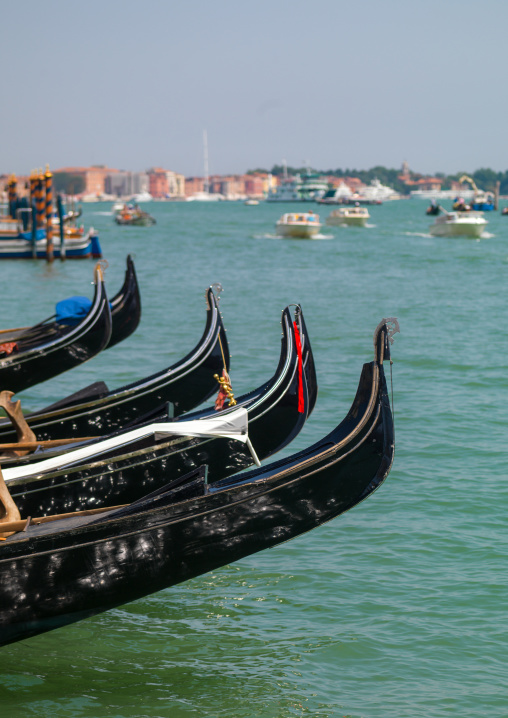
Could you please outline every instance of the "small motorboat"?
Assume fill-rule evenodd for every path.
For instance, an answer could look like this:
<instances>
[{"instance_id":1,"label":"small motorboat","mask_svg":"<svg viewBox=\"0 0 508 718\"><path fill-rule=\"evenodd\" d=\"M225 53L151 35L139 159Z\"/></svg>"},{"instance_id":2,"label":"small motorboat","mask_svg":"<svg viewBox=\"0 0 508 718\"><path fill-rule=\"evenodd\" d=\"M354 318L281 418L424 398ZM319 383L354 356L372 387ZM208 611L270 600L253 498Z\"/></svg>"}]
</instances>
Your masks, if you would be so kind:
<instances>
[{"instance_id":1,"label":"small motorboat","mask_svg":"<svg viewBox=\"0 0 508 718\"><path fill-rule=\"evenodd\" d=\"M472 211L464 212L447 212L437 217L433 225L430 226L430 234L434 236L445 237L460 237L479 238L488 223L481 213Z\"/></svg>"},{"instance_id":2,"label":"small motorboat","mask_svg":"<svg viewBox=\"0 0 508 718\"><path fill-rule=\"evenodd\" d=\"M17 518L4 517L1 521L0 564L0 645L5 645L79 621L208 572L308 532L358 505L382 485L389 473L394 459L394 428L383 364L390 361L390 341L399 324L388 329L389 320L383 320L376 330L374 360L364 365L356 395L348 415L324 438L308 448L272 464L210 483L205 465L191 468L184 476L176 478L167 470L163 487L129 504L35 518L17 511ZM15 508L2 479L0 489L3 505L11 515Z\"/></svg>"},{"instance_id":3,"label":"small motorboat","mask_svg":"<svg viewBox=\"0 0 508 718\"><path fill-rule=\"evenodd\" d=\"M126 204L120 212L116 213L115 218L115 222L120 225L141 226L151 226L156 224L156 220L152 216L135 205Z\"/></svg>"},{"instance_id":4,"label":"small motorboat","mask_svg":"<svg viewBox=\"0 0 508 718\"><path fill-rule=\"evenodd\" d=\"M276 224L276 234L282 237L309 239L317 235L322 226L319 221L319 216L311 211L310 212L288 213L283 215Z\"/></svg>"},{"instance_id":5,"label":"small motorboat","mask_svg":"<svg viewBox=\"0 0 508 718\"><path fill-rule=\"evenodd\" d=\"M366 207L356 206L351 206L347 207L343 207L339 209L333 210L326 220L326 224L329 226L352 226L365 227L370 215Z\"/></svg>"},{"instance_id":6,"label":"small motorboat","mask_svg":"<svg viewBox=\"0 0 508 718\"><path fill-rule=\"evenodd\" d=\"M259 201L255 199L247 199L244 203L244 205L249 206L255 206L259 205Z\"/></svg>"}]
</instances>

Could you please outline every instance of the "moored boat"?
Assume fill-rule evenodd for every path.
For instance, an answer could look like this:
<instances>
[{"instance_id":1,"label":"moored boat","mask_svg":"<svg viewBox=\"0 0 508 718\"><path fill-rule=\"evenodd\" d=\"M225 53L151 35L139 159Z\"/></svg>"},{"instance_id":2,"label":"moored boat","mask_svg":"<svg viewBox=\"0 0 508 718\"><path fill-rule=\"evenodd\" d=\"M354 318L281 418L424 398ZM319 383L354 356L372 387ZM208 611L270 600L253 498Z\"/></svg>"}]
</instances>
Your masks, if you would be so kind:
<instances>
[{"instance_id":1,"label":"moored boat","mask_svg":"<svg viewBox=\"0 0 508 718\"><path fill-rule=\"evenodd\" d=\"M84 227L77 227L75 221L81 213L77 211L64 212L61 197L58 198L58 214L53 213L52 176L48 169L47 174L31 178L31 198L17 195L17 182L15 177L11 177L8 183L9 201L6 214L0 215L0 259L22 258L27 259L80 258L102 258L102 252L97 232L92 228L85 232Z\"/></svg>"},{"instance_id":2,"label":"moored boat","mask_svg":"<svg viewBox=\"0 0 508 718\"><path fill-rule=\"evenodd\" d=\"M276 232L278 236L289 238L298 238L309 239L317 235L322 225L320 224L318 215L313 212L302 212L298 213L288 213L283 215L276 224Z\"/></svg>"},{"instance_id":3,"label":"moored boat","mask_svg":"<svg viewBox=\"0 0 508 718\"><path fill-rule=\"evenodd\" d=\"M85 315L79 318L71 314L67 305L63 307L60 313L58 304L56 319L50 322L43 322L27 329L19 330L9 330L1 335L3 342L0 353L0 387L16 393L56 376L88 360L104 349L110 341L112 328L111 310L106 293L102 269L99 262L94 271L95 295Z\"/></svg>"},{"instance_id":4,"label":"moored boat","mask_svg":"<svg viewBox=\"0 0 508 718\"><path fill-rule=\"evenodd\" d=\"M301 202L302 200L301 192L302 180L299 174L294 177L289 177L285 176L274 190L270 191L266 199L267 202Z\"/></svg>"},{"instance_id":5,"label":"moored boat","mask_svg":"<svg viewBox=\"0 0 508 718\"><path fill-rule=\"evenodd\" d=\"M318 174L308 171L302 176L298 174L292 177L288 177L286 171L275 190L271 191L266 198L268 202L312 202L319 201L325 196L329 189L328 182Z\"/></svg>"},{"instance_id":6,"label":"moored boat","mask_svg":"<svg viewBox=\"0 0 508 718\"><path fill-rule=\"evenodd\" d=\"M265 459L285 447L301 430L314 407L317 393L317 385L311 348L301 312L297 306L293 321L288 307L283 313L283 333L279 365L272 379L254 391L226 402L224 408L217 410L216 406L186 415L174 423L160 407L156 416L131 428L124 428L109 436L90 441L76 440L73 445L45 447L35 454L11 458L4 454L2 461L4 477L21 512L32 516L129 502L162 486L169 471L173 479L206 462L208 468L208 480L213 482L247 468L258 459ZM250 444L239 444L235 437L221 438L201 433L197 428L211 422L233 422L239 408L246 413L246 425ZM192 432L186 430L189 421L193 426Z\"/></svg>"},{"instance_id":7,"label":"moored boat","mask_svg":"<svg viewBox=\"0 0 508 718\"><path fill-rule=\"evenodd\" d=\"M156 409L160 412L162 407L168 412L168 403L171 407L171 415L177 417L204 402L217 391L217 382L213 375L229 370L230 360L227 338L218 304L218 291L212 285L205 294L207 314L206 323L201 339L194 348L177 363L152 375L110 391L104 382L97 382L43 409L25 416L25 420L38 439L44 441L62 439L72 436L101 436L138 421L143 417ZM0 443L15 442L17 436L10 422L2 418L0 422Z\"/></svg>"},{"instance_id":8,"label":"moored boat","mask_svg":"<svg viewBox=\"0 0 508 718\"><path fill-rule=\"evenodd\" d=\"M6 221L3 217L0 221L0 259L45 259L47 255L47 238L45 229L37 229L34 242L30 231L23 231L16 222ZM102 258L102 251L97 233L92 227L85 233L76 235L67 227L64 231L64 257L69 258ZM62 258L62 248L60 235L56 234L53 238L53 257Z\"/></svg>"},{"instance_id":9,"label":"moored boat","mask_svg":"<svg viewBox=\"0 0 508 718\"><path fill-rule=\"evenodd\" d=\"M108 349L119 343L128 337L135 331L139 324L141 316L141 300L138 282L132 257L128 254L124 282L120 290L110 301L110 305L112 321L112 330L110 339L107 346Z\"/></svg>"},{"instance_id":10,"label":"moored boat","mask_svg":"<svg viewBox=\"0 0 508 718\"><path fill-rule=\"evenodd\" d=\"M346 417L332 432L311 447L268 466L233 476L210 485L205 468L197 468L176 480L168 473L165 486L136 502L102 511L50 517L46 521L32 518L3 523L4 539L0 544L0 646L15 642L80 620L227 565L246 556L277 545L317 527L351 509L378 489L390 472L394 456L394 428L382 362L390 360L390 332L384 319L376 331L374 360L363 367L356 396Z\"/></svg>"}]
</instances>

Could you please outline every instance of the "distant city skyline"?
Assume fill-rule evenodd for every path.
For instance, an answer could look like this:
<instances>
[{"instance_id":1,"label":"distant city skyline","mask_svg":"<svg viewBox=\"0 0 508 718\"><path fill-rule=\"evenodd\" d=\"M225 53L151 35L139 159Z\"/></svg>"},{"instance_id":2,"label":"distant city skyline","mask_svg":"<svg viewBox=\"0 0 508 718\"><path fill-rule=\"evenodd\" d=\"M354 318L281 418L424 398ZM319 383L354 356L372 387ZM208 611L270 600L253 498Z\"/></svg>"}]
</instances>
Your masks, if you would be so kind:
<instances>
[{"instance_id":1,"label":"distant city skyline","mask_svg":"<svg viewBox=\"0 0 508 718\"><path fill-rule=\"evenodd\" d=\"M377 165L398 169L406 159L412 169L423 174L472 171L485 166L501 172L508 168L504 137L508 100L501 83L508 6L500 0L485 0L479 12L477 3L430 0L424 4L390 0L364 0L360 6L340 0L324 0L314 8L299 0L244 4L225 0L212 4L200 0L176 5L157 0L147 0L141 13L139 3L126 0L121 4L94 0L75 6L56 0L44 4L25 0L22 21L15 3L2 8L4 35L0 52L4 71L4 100L0 117L2 148L1 171L25 173L47 162L53 167L100 164L137 171L159 165L191 177L203 174L203 129L208 131L209 174L236 174L286 161L293 166L309 165L323 169L368 169Z\"/></svg>"}]
</instances>

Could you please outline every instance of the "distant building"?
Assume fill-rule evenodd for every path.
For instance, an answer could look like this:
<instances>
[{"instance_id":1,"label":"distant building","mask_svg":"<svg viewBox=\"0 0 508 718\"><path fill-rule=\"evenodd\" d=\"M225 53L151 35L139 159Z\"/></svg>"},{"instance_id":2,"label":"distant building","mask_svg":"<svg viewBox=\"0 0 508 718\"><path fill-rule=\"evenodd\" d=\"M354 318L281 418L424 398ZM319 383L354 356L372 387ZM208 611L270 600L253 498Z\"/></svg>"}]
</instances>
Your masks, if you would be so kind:
<instances>
[{"instance_id":1,"label":"distant building","mask_svg":"<svg viewBox=\"0 0 508 718\"><path fill-rule=\"evenodd\" d=\"M203 192L205 189L205 182L204 178L198 177L186 177L185 179L184 192L186 197L191 196L199 192Z\"/></svg>"},{"instance_id":2,"label":"distant building","mask_svg":"<svg viewBox=\"0 0 508 718\"><path fill-rule=\"evenodd\" d=\"M439 178L428 177L424 177L419 179L405 182L406 185L410 186L415 189L426 191L431 191L433 190L440 191L443 183L443 180Z\"/></svg>"},{"instance_id":3,"label":"distant building","mask_svg":"<svg viewBox=\"0 0 508 718\"><path fill-rule=\"evenodd\" d=\"M80 196L84 197L87 196L100 197L106 193L105 186L105 181L107 176L117 173L119 171L102 165L87 167L66 167L53 170L53 175L64 174L83 177L84 183L84 189Z\"/></svg>"},{"instance_id":4,"label":"distant building","mask_svg":"<svg viewBox=\"0 0 508 718\"><path fill-rule=\"evenodd\" d=\"M398 178L402 181L406 179L410 180L411 178L411 174L412 174L407 161L404 161L402 164L401 173Z\"/></svg>"},{"instance_id":5,"label":"distant building","mask_svg":"<svg viewBox=\"0 0 508 718\"><path fill-rule=\"evenodd\" d=\"M246 175L244 183L245 189L245 193L248 197L257 198L262 198L265 194L265 188L266 178L259 174L254 174L250 175Z\"/></svg>"},{"instance_id":6,"label":"distant building","mask_svg":"<svg viewBox=\"0 0 508 718\"><path fill-rule=\"evenodd\" d=\"M214 176L210 178L210 192L220 194L229 199L237 199L246 197L246 175L230 175L228 176Z\"/></svg>"},{"instance_id":7,"label":"distant building","mask_svg":"<svg viewBox=\"0 0 508 718\"><path fill-rule=\"evenodd\" d=\"M440 191L443 183L443 179L435 177L422 177L421 175L415 174L410 172L407 162L403 162L402 173L398 177L399 181L400 181L413 191L415 190L430 191Z\"/></svg>"},{"instance_id":8,"label":"distant building","mask_svg":"<svg viewBox=\"0 0 508 718\"><path fill-rule=\"evenodd\" d=\"M105 190L106 194L113 195L119 197L128 197L149 191L149 178L147 172L138 172L116 171L115 173L107 175L105 179Z\"/></svg>"},{"instance_id":9,"label":"distant building","mask_svg":"<svg viewBox=\"0 0 508 718\"><path fill-rule=\"evenodd\" d=\"M23 176L17 175L16 178L17 185L16 186L16 192L19 197L29 196L30 178L29 176ZM7 189L7 183L12 175L10 174L0 174L0 196L2 201L7 201L8 196Z\"/></svg>"},{"instance_id":10,"label":"distant building","mask_svg":"<svg viewBox=\"0 0 508 718\"><path fill-rule=\"evenodd\" d=\"M168 186L168 193L169 197L176 197L181 198L185 197L185 187L186 181L184 175L171 171L167 171L166 174Z\"/></svg>"},{"instance_id":11,"label":"distant building","mask_svg":"<svg viewBox=\"0 0 508 718\"><path fill-rule=\"evenodd\" d=\"M154 198L159 199L166 198L169 193L169 188L167 175L167 171L161 168L152 168L147 171L149 182L149 192Z\"/></svg>"}]
</instances>

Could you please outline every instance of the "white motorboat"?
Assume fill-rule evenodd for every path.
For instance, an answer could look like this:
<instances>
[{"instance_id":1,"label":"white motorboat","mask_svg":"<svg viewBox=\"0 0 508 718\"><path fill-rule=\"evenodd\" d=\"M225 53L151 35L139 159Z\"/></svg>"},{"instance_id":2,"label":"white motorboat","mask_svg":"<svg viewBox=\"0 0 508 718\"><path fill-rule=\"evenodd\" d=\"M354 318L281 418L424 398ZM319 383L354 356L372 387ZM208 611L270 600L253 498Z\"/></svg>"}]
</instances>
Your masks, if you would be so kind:
<instances>
[{"instance_id":1,"label":"white motorboat","mask_svg":"<svg viewBox=\"0 0 508 718\"><path fill-rule=\"evenodd\" d=\"M220 201L225 199L224 196L218 193L211 193L207 191L199 191L186 198L188 202L192 201L201 202L215 202Z\"/></svg>"},{"instance_id":2,"label":"white motorboat","mask_svg":"<svg viewBox=\"0 0 508 718\"><path fill-rule=\"evenodd\" d=\"M362 188L359 192L359 200L363 202L374 203L381 203L385 201L399 198L398 193L390 187L381 184L379 180L376 178L371 181L370 185Z\"/></svg>"},{"instance_id":3,"label":"white motorboat","mask_svg":"<svg viewBox=\"0 0 508 718\"><path fill-rule=\"evenodd\" d=\"M128 201L137 203L154 201L153 200L153 196L148 192L144 191L134 195L134 196Z\"/></svg>"},{"instance_id":4,"label":"white motorboat","mask_svg":"<svg viewBox=\"0 0 508 718\"><path fill-rule=\"evenodd\" d=\"M469 212L457 212L448 212L436 217L435 223L430 226L430 234L434 236L445 237L461 237L479 238L488 223L481 212L467 211Z\"/></svg>"},{"instance_id":5,"label":"white motorboat","mask_svg":"<svg viewBox=\"0 0 508 718\"><path fill-rule=\"evenodd\" d=\"M348 206L332 211L325 222L329 226L339 226L343 225L352 226L359 226L364 227L370 217L368 210L364 207L356 206Z\"/></svg>"},{"instance_id":6,"label":"white motorboat","mask_svg":"<svg viewBox=\"0 0 508 718\"><path fill-rule=\"evenodd\" d=\"M309 239L318 234L319 230L322 226L319 221L319 216L313 212L304 212L300 213L288 213L283 215L276 224L276 231L279 236L296 238Z\"/></svg>"},{"instance_id":7,"label":"white motorboat","mask_svg":"<svg viewBox=\"0 0 508 718\"><path fill-rule=\"evenodd\" d=\"M353 195L352 191L344 182L340 182L338 186L328 190L322 197L316 201L321 204L340 204L347 203Z\"/></svg>"}]
</instances>

